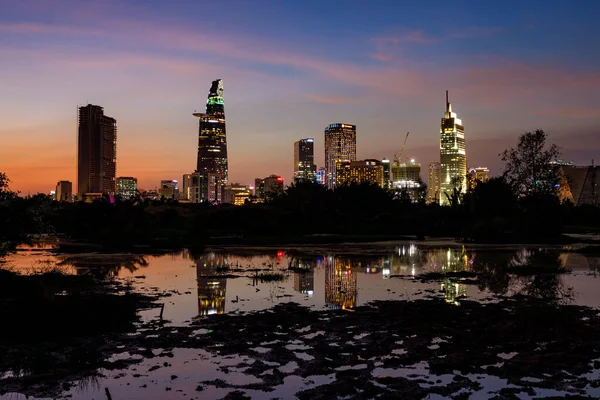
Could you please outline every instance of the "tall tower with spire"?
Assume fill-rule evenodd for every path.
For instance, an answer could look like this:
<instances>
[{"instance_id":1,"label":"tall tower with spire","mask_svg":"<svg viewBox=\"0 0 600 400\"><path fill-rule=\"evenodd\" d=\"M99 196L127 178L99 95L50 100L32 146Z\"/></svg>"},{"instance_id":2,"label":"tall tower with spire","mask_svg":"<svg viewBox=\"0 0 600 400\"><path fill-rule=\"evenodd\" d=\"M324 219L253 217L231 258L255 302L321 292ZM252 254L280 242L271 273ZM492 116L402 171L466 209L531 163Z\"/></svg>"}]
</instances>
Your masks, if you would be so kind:
<instances>
[{"instance_id":1,"label":"tall tower with spire","mask_svg":"<svg viewBox=\"0 0 600 400\"><path fill-rule=\"evenodd\" d=\"M452 197L455 188L459 189L462 193L466 192L466 158L464 128L462 122L452 110L448 95L448 91L446 91L446 109L444 116L441 120L440 139L440 205L447 205L450 203L448 197Z\"/></svg>"},{"instance_id":2,"label":"tall tower with spire","mask_svg":"<svg viewBox=\"0 0 600 400\"><path fill-rule=\"evenodd\" d=\"M199 118L197 167L194 175L202 182L199 197L200 201L223 202L223 190L228 181L228 163L226 129L223 92L223 83L221 79L214 80L209 91L206 107L206 113L194 113L193 115Z\"/></svg>"}]
</instances>

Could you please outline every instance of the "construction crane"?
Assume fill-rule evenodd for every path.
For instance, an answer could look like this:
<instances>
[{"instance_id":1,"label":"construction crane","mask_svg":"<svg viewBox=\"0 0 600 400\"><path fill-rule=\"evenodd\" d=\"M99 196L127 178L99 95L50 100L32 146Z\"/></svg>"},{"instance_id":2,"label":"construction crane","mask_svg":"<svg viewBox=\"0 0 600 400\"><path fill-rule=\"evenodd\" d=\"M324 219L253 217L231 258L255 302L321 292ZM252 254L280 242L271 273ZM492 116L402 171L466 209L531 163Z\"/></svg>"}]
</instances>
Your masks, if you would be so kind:
<instances>
[{"instance_id":1,"label":"construction crane","mask_svg":"<svg viewBox=\"0 0 600 400\"><path fill-rule=\"evenodd\" d=\"M407 133L404 140L403 145L400 152L398 156L397 157L395 153L394 156L394 160L395 164L399 167L401 162L401 158L405 147L407 142L408 137L410 132L407 132Z\"/></svg>"}]
</instances>

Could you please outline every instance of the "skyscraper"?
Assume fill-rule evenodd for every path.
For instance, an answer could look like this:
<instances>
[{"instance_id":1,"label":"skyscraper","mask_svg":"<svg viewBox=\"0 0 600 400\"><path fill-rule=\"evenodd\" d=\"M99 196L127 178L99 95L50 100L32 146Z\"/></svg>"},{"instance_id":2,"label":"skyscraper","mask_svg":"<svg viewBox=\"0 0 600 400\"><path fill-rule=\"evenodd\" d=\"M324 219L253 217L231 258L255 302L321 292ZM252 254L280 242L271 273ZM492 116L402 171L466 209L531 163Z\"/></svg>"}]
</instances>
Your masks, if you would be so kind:
<instances>
[{"instance_id":1,"label":"skyscraper","mask_svg":"<svg viewBox=\"0 0 600 400\"><path fill-rule=\"evenodd\" d=\"M198 152L196 173L207 176L211 174L215 181L216 189L217 192L222 192L228 180L228 165L226 131L226 123L224 110L223 87L222 79L218 79L212 82L207 101L206 109L206 113L194 113L193 115L199 118ZM209 201L218 201L217 198L222 198L222 195L216 195L214 199L207 196Z\"/></svg>"},{"instance_id":2,"label":"skyscraper","mask_svg":"<svg viewBox=\"0 0 600 400\"><path fill-rule=\"evenodd\" d=\"M81 197L86 193L103 193L114 194L116 181L116 145L117 133L116 120L105 115L102 107L95 105L90 104L79 107L78 126L78 193Z\"/></svg>"},{"instance_id":3,"label":"skyscraper","mask_svg":"<svg viewBox=\"0 0 600 400\"><path fill-rule=\"evenodd\" d=\"M431 162L429 165L428 182L428 186L427 203L439 203L440 195L440 162Z\"/></svg>"},{"instance_id":4,"label":"skyscraper","mask_svg":"<svg viewBox=\"0 0 600 400\"><path fill-rule=\"evenodd\" d=\"M448 91L446 91L446 109L444 116L441 120L440 141L440 204L445 205L449 204L447 196L452 196L454 188L460 188L461 192L466 192L466 158L464 128L462 121L458 118L456 113L452 112L451 105L448 99Z\"/></svg>"},{"instance_id":5,"label":"skyscraper","mask_svg":"<svg viewBox=\"0 0 600 400\"><path fill-rule=\"evenodd\" d=\"M307 139L302 139L294 143L294 179L298 181L314 181L316 173L316 166L314 163L314 138L305 138Z\"/></svg>"},{"instance_id":6,"label":"skyscraper","mask_svg":"<svg viewBox=\"0 0 600 400\"><path fill-rule=\"evenodd\" d=\"M337 123L328 125L325 129L325 159L326 185L329 189L333 189L336 184L336 163L339 161L356 161L356 125Z\"/></svg>"}]
</instances>

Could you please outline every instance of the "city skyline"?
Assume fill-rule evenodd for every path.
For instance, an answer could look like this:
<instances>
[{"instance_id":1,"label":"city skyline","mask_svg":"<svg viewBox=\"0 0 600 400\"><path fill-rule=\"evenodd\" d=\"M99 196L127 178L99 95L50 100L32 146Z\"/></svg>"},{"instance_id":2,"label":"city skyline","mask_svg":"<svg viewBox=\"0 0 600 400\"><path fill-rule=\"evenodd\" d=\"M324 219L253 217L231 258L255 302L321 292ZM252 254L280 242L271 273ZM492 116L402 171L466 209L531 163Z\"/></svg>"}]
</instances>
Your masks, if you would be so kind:
<instances>
[{"instance_id":1,"label":"city skyline","mask_svg":"<svg viewBox=\"0 0 600 400\"><path fill-rule=\"evenodd\" d=\"M383 2L376 8L357 2L347 2L344 7L308 2L302 5L270 3L270 15L242 1L225 10L218 4L178 6L166 3L108 2L93 4L65 1L53 5L39 1L12 3L0 17L0 55L13 62L0 65L2 81L0 168L12 180L11 187L24 193L48 192L60 180L77 181L74 111L77 105L99 104L118 120L119 132L117 175L138 177L140 188L155 188L163 178L179 179L193 168L197 154L189 139L197 130L196 120L188 116L198 107L198 88L220 76L228 85L229 182L251 183L256 176L282 175L287 183L292 181L292 143L303 137L315 137L315 165L324 165L321 131L335 120L357 125L357 159L390 158L400 149L404 131L412 132L404 154L425 165L436 160L439 147L439 96L446 89L451 90L456 108L468 123L468 166L486 165L496 176L502 168L497 154L514 143L519 134L541 128L550 134L550 140L564 147L563 158L587 166L600 150L597 127L600 116L600 100L596 93L600 78L596 68L600 55L588 50L598 46L593 17L600 6L589 1L574 7L562 2L538 2L490 5L459 2L450 11L462 17L460 28L436 11L441 4L405 5ZM200 7L204 12L222 15L225 21L208 21L199 28L195 17ZM327 15L334 9L341 17L331 22ZM567 23L577 19L577 26Z\"/></svg>"}]
</instances>

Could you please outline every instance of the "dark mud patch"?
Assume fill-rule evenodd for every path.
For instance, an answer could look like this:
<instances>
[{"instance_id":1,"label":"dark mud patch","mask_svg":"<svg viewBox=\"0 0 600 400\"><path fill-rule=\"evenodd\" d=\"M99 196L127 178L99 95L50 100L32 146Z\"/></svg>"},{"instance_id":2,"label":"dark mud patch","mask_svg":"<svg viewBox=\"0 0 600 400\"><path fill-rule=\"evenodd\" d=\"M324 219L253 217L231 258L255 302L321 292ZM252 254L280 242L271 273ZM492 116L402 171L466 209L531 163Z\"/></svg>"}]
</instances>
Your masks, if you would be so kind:
<instances>
[{"instance_id":1,"label":"dark mud patch","mask_svg":"<svg viewBox=\"0 0 600 400\"><path fill-rule=\"evenodd\" d=\"M7 392L19 392L30 396L55 397L69 388L75 379L84 383L98 377L97 370L102 367L109 369L124 368L129 362L110 363L106 361L111 355L122 351L118 344L119 338L136 331L139 320L138 310L154 307L157 297L143 295L133 292L129 286L110 280L100 280L88 275L79 276L63 274L56 268L40 274L30 275L21 275L12 271L0 270L0 319L2 323L0 330L0 395Z\"/></svg>"},{"instance_id":2,"label":"dark mud patch","mask_svg":"<svg viewBox=\"0 0 600 400\"><path fill-rule=\"evenodd\" d=\"M481 390L482 386L473 376L495 376L527 392L537 388L561 390L576 395L584 395L588 386L594 387L599 383L585 374L594 371L593 361L600 358L600 319L595 310L571 305L557 306L524 298L488 304L464 300L459 308L439 300L381 301L357 308L352 313L343 311L312 311L293 303L276 306L269 310L241 315L216 315L198 321L191 327L156 327L151 334L128 339L132 347L143 341L145 347L168 351L174 348L202 349L214 355L215 359L235 357L243 361L222 371L236 370L258 379L256 383L238 385L222 379L200 382L201 387L229 388L237 391L260 390L267 396L289 376L301 377L307 383L325 376L333 376L335 380L301 390L295 395L301 399L319 399L332 398L333 394L350 398L422 398L430 393L447 397L464 396ZM192 334L200 326L209 332L201 335ZM435 377L453 376L450 382Z\"/></svg>"}]
</instances>

